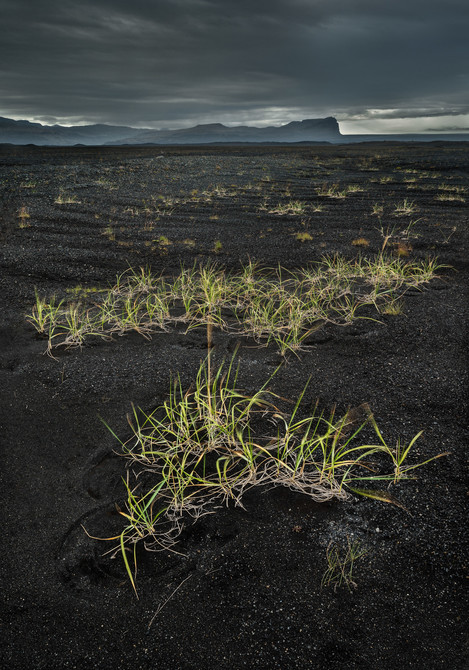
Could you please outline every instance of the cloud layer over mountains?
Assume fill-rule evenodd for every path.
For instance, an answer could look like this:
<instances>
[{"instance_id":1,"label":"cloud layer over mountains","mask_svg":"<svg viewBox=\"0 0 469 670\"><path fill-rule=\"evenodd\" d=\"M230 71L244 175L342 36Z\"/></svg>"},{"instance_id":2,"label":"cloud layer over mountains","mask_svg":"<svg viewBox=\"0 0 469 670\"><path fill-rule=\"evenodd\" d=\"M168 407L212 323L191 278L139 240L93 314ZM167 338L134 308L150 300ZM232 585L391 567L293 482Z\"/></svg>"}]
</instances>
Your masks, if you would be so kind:
<instances>
[{"instance_id":1,"label":"cloud layer over mountains","mask_svg":"<svg viewBox=\"0 0 469 670\"><path fill-rule=\"evenodd\" d=\"M186 0L131 1L123 0L43 0L34 4L28 0L0 0L0 115L49 123L107 123L159 128L175 128L216 121L229 124L274 125L303 118L335 116L341 120L392 118L396 113L403 117L453 115L457 127L469 110L469 8L466 0L395 0L389 3L372 0Z\"/></svg>"}]
</instances>

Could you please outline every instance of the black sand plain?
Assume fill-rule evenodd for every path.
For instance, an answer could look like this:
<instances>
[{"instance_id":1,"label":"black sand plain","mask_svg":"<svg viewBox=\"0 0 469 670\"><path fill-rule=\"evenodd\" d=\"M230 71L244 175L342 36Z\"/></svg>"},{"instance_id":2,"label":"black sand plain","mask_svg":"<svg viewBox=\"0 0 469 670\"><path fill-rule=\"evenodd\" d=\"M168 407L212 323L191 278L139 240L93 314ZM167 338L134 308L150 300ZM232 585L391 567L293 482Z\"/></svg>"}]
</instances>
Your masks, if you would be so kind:
<instances>
[{"instance_id":1,"label":"black sand plain","mask_svg":"<svg viewBox=\"0 0 469 670\"><path fill-rule=\"evenodd\" d=\"M464 668L467 662L467 353L469 198L469 151L466 143L386 144L344 146L75 148L4 147L0 149L1 384L2 642L3 667L12 669L126 669L357 668L369 670ZM110 545L85 535L110 536L123 526L114 504L124 505L125 460L113 452L120 446L101 420L101 416L123 440L130 434L126 418L132 403L148 410L165 400L172 372L189 387L206 352L203 329L156 334L149 341L136 334L87 343L80 349L58 350L55 359L44 354L45 345L25 319L34 302L34 292L66 298L74 287L107 286L130 265L172 275L185 265L212 260L233 271L250 257L266 265L296 269L330 254L377 256L386 231L395 231L385 250L416 260L435 255L444 267L424 289L405 293L402 313L343 327L325 326L298 356L288 354L271 387L284 397L295 399L311 376L304 402L342 411L368 402L387 440L408 439L425 430L409 458L413 463L446 451L451 453L416 471L417 479L392 486L392 493L406 509L360 496L321 505L286 489L250 491L244 507L225 507L185 528L176 553L139 553L136 599L119 556L104 555ZM214 357L230 357L239 339L240 386L253 393L281 362L276 350L216 331ZM348 539L359 540L368 552L355 563L356 589L321 587L329 543L344 548ZM300 214L270 213L291 200L303 203ZM348 194L341 199L318 194L335 184ZM414 212L398 215L394 210L407 199ZM405 228L413 232L399 247Z\"/></svg>"}]
</instances>

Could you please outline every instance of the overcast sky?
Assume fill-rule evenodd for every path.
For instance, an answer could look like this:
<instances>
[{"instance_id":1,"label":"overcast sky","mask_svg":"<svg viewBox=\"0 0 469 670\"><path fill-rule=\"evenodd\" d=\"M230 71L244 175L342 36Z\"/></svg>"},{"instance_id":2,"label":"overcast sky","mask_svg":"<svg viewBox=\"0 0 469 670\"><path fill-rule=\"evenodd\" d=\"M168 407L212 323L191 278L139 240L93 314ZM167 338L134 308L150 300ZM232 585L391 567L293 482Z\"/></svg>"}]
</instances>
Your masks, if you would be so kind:
<instances>
[{"instance_id":1,"label":"overcast sky","mask_svg":"<svg viewBox=\"0 0 469 670\"><path fill-rule=\"evenodd\" d=\"M0 116L66 125L98 122L156 128L174 128L213 122L229 124L276 125L307 118L336 116L344 133L469 130L469 0L0 0Z\"/></svg>"}]
</instances>

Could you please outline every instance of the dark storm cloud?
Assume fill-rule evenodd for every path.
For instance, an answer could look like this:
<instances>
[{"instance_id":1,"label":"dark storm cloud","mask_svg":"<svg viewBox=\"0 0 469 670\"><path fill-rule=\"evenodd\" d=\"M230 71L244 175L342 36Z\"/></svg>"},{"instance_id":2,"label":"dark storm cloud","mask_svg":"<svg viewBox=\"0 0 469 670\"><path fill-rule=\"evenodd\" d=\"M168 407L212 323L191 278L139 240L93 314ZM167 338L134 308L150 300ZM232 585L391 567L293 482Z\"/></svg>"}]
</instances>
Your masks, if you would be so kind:
<instances>
[{"instance_id":1,"label":"dark storm cloud","mask_svg":"<svg viewBox=\"0 0 469 670\"><path fill-rule=\"evenodd\" d=\"M156 127L188 125L207 121L279 123L295 118L333 114L343 118L360 119L469 114L469 53L467 43L469 12L467 0L396 0L392 2L373 0L141 0L81 0L0 0L0 115L66 122L104 122Z\"/></svg>"}]
</instances>

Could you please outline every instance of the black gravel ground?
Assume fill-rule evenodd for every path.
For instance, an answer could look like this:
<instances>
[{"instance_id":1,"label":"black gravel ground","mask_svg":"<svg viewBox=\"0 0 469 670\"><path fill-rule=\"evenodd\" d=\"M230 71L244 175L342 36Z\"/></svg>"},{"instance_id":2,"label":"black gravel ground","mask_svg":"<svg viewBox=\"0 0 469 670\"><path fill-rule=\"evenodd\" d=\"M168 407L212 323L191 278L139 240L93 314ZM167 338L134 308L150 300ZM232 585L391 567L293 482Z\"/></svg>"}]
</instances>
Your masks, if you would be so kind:
<instances>
[{"instance_id":1,"label":"black gravel ground","mask_svg":"<svg viewBox=\"0 0 469 670\"><path fill-rule=\"evenodd\" d=\"M467 660L467 413L467 353L469 198L469 153L466 144L427 143L309 147L71 148L0 147L0 285L3 305L0 313L2 573L3 577L2 664L9 669L239 669L359 668L365 670L466 668ZM136 599L119 556L104 555L111 545L88 536L108 537L123 528L115 504L123 506L125 461L114 453L119 446L99 417L124 439L129 435L126 415L134 404L149 410L165 399L171 374L178 373L188 387L206 353L203 331L165 333L146 340L135 334L87 344L80 350L58 350L56 360L43 354L45 346L24 318L33 305L35 287L41 295L70 296L71 288L105 286L130 265L172 275L184 264L214 260L232 270L251 257L268 266L298 268L327 254L376 256L388 232L387 252L416 260L435 255L441 264L440 277L421 290L406 293L402 314L320 331L298 357L289 356L271 383L273 391L294 400L311 378L303 404L343 410L369 403L387 440L408 439L424 429L410 459L416 462L446 451L452 452L417 471L418 479L391 486L391 492L406 509L362 497L320 505L285 489L249 492L244 508L225 507L187 527L174 554L139 552ZM348 540L359 540L368 553L355 564L356 589L321 587L329 544L345 548ZM240 387L254 392L280 364L277 351L240 340ZM234 335L215 333L216 360L231 355L239 341ZM271 211L292 201L302 202L301 214L276 214ZM406 200L414 212L397 216L395 209ZM346 198L329 197L318 192L347 190ZM296 234L308 232L311 239L301 242Z\"/></svg>"}]
</instances>

